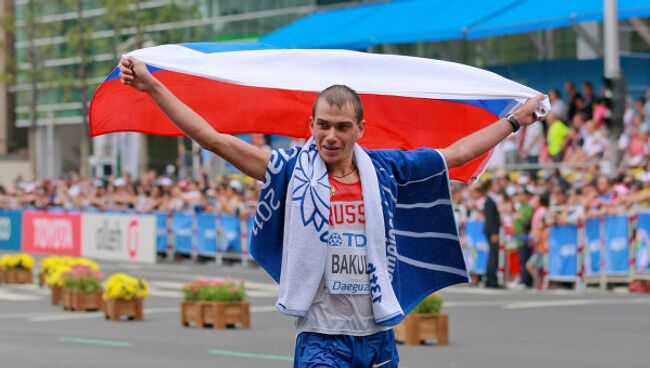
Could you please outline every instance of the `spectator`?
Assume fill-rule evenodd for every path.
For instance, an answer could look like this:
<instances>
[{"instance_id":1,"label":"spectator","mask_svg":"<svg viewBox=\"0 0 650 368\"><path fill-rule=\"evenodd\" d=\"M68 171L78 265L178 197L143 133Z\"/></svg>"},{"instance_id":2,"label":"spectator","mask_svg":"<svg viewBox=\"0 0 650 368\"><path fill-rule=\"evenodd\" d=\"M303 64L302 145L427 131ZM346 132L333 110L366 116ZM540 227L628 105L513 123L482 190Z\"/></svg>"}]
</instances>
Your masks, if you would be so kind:
<instances>
[{"instance_id":1,"label":"spectator","mask_svg":"<svg viewBox=\"0 0 650 368\"><path fill-rule=\"evenodd\" d=\"M549 205L550 194L546 192L536 197L533 205L535 208L531 221L531 227L530 238L534 252L525 265L528 272L532 275L534 279L538 279L540 274L545 268L544 254L547 252L547 232L545 218L547 209Z\"/></svg>"},{"instance_id":2,"label":"spectator","mask_svg":"<svg viewBox=\"0 0 650 368\"><path fill-rule=\"evenodd\" d=\"M582 85L582 95L584 103L583 111L586 113L587 119L591 119L593 112L593 106L595 102L596 104L597 99L592 85L589 81L585 81Z\"/></svg>"},{"instance_id":3,"label":"spectator","mask_svg":"<svg viewBox=\"0 0 650 368\"><path fill-rule=\"evenodd\" d=\"M524 159L527 164L538 164L544 137L543 127L542 124L534 124L524 128L521 133L523 137L521 147L519 151L520 157ZM535 176L537 171L535 168L531 168L526 171L529 176Z\"/></svg>"},{"instance_id":4,"label":"spectator","mask_svg":"<svg viewBox=\"0 0 650 368\"><path fill-rule=\"evenodd\" d=\"M483 213L485 220L484 231L489 247L488 262L485 277L485 287L490 288L500 288L497 277L499 246L499 233L501 225L501 220L499 211L497 205L496 191L498 190L496 182L488 180L479 187L479 194L485 198Z\"/></svg>"},{"instance_id":5,"label":"spectator","mask_svg":"<svg viewBox=\"0 0 650 368\"><path fill-rule=\"evenodd\" d=\"M531 223L534 210L530 203L531 197L531 193L524 187L520 188L516 198L518 207L514 225L514 233L518 251L520 265L525 265L532 254L529 235L531 230ZM528 288L532 287L532 278L526 267L520 267L519 286Z\"/></svg>"},{"instance_id":6,"label":"spectator","mask_svg":"<svg viewBox=\"0 0 650 368\"><path fill-rule=\"evenodd\" d=\"M646 152L646 148L648 141L648 133L642 133L638 126L633 125L620 136L618 143L618 148L623 154L623 160L630 166L638 166L644 163Z\"/></svg>"},{"instance_id":7,"label":"spectator","mask_svg":"<svg viewBox=\"0 0 650 368\"><path fill-rule=\"evenodd\" d=\"M624 129L626 130L633 126L637 126L643 131L650 131L650 127L646 126L644 120L644 106L646 102L644 98L638 98L631 103L629 98L626 106L626 110L624 114Z\"/></svg>"},{"instance_id":8,"label":"spectator","mask_svg":"<svg viewBox=\"0 0 650 368\"><path fill-rule=\"evenodd\" d=\"M563 155L567 142L567 134L569 130L568 126L553 114L549 114L546 119L549 124L547 138L548 152L553 162L558 162L562 161Z\"/></svg>"},{"instance_id":9,"label":"spectator","mask_svg":"<svg viewBox=\"0 0 650 368\"><path fill-rule=\"evenodd\" d=\"M561 98L561 94L558 89L554 88L549 93L549 99L551 103L551 109L550 113L558 117L563 121L567 121L567 107L565 103Z\"/></svg>"},{"instance_id":10,"label":"spectator","mask_svg":"<svg viewBox=\"0 0 650 368\"><path fill-rule=\"evenodd\" d=\"M567 94L567 103L568 107L567 114L568 121L572 121L574 116L577 111L576 100L582 97L577 91L575 85L572 81L566 81L564 87L565 91Z\"/></svg>"},{"instance_id":11,"label":"spectator","mask_svg":"<svg viewBox=\"0 0 650 368\"><path fill-rule=\"evenodd\" d=\"M585 153L586 160L589 161L602 159L608 145L608 141L604 127L599 128L593 120L589 120L585 126L586 134L583 146L583 149Z\"/></svg>"}]
</instances>

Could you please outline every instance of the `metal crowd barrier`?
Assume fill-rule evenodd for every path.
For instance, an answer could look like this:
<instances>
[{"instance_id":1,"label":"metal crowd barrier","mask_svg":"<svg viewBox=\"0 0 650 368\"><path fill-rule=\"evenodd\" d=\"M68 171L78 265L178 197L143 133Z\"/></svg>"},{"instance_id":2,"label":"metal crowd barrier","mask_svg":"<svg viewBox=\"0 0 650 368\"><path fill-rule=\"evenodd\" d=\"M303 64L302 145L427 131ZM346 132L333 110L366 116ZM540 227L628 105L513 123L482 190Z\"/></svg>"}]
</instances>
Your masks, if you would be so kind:
<instances>
[{"instance_id":1,"label":"metal crowd barrier","mask_svg":"<svg viewBox=\"0 0 650 368\"><path fill-rule=\"evenodd\" d=\"M586 285L597 285L603 288L615 283L628 283L638 280L650 280L650 211L640 211L631 214L609 215L588 219L579 223L548 226L548 252L545 255L544 269L539 273L544 277L543 287L548 287L550 281L571 282L578 289ZM486 269L488 254L488 244L484 234L482 221L467 221L461 225L466 263L471 274L479 276L484 275ZM505 245L512 242L512 236L501 230L500 237L498 275L502 284L513 278L512 248Z\"/></svg>"}]
</instances>

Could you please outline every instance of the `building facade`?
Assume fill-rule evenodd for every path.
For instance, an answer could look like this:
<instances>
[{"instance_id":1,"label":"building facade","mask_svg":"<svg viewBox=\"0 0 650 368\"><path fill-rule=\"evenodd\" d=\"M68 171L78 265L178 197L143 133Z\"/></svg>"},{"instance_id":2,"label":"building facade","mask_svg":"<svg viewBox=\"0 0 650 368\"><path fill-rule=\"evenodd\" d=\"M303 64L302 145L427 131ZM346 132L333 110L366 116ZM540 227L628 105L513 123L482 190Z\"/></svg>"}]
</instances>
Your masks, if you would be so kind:
<instances>
[{"instance_id":1,"label":"building facade","mask_svg":"<svg viewBox=\"0 0 650 368\"><path fill-rule=\"evenodd\" d=\"M0 38L5 46L0 53L0 72L13 78L0 78L0 153L21 150L31 156L38 177L55 177L69 171L83 168L82 173L89 176L115 174L118 168L127 168L135 174L147 166L162 171L168 163L174 163L178 155L177 140L173 138L118 134L88 139L87 105L96 87L115 66L121 54L137 48L167 43L243 41L255 39L314 11L328 7L351 6L369 1L311 0L193 0L181 1L159 0L138 1L124 0L95 0L59 1L35 0L0 0L0 13L13 19L10 27L4 26ZM481 66L537 60L588 58L594 53L573 28L568 28L521 35L502 36L478 41L457 41L377 46L372 51L445 59ZM648 43L625 23L622 28L622 49L630 51L645 50ZM600 23L582 27L595 39L601 38ZM647 28L647 18L639 26Z\"/></svg>"},{"instance_id":2,"label":"building facade","mask_svg":"<svg viewBox=\"0 0 650 368\"><path fill-rule=\"evenodd\" d=\"M84 167L84 162L90 163L86 175L102 175L114 173L117 166L138 170L145 166L162 167L162 160L173 162L176 148L174 139L148 136L146 145L143 138L131 135L110 135L87 141L87 105L96 87L114 68L121 54L137 48L169 43L243 41L252 40L321 7L330 6L343 1L291 0L218 0L160 1L90 0L68 1L24 0L0 0L13 11L13 32L6 28L4 33L13 44L14 53L7 56L11 64L16 66L15 82L0 85L0 108L6 121L2 135L11 127L31 137L22 144L30 146L34 158L35 172L40 177L55 176ZM0 134L0 150L7 144ZM116 163L118 157L125 162Z\"/></svg>"}]
</instances>

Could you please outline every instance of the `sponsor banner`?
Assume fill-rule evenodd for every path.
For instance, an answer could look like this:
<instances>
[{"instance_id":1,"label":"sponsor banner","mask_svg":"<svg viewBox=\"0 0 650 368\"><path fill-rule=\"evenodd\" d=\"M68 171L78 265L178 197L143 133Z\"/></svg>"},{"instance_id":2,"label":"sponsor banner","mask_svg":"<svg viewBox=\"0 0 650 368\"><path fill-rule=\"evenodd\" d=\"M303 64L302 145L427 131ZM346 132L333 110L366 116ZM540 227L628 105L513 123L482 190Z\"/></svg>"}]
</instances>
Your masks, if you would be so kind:
<instances>
[{"instance_id":1,"label":"sponsor banner","mask_svg":"<svg viewBox=\"0 0 650 368\"><path fill-rule=\"evenodd\" d=\"M638 272L650 272L650 212L642 212L638 214L637 231L637 240L635 248L635 270Z\"/></svg>"},{"instance_id":2,"label":"sponsor banner","mask_svg":"<svg viewBox=\"0 0 650 368\"><path fill-rule=\"evenodd\" d=\"M167 222L167 213L163 212L155 212L156 220L156 253L166 253L168 244Z\"/></svg>"},{"instance_id":3,"label":"sponsor banner","mask_svg":"<svg viewBox=\"0 0 650 368\"><path fill-rule=\"evenodd\" d=\"M605 272L609 274L620 274L629 272L629 248L628 225L628 219L627 215L613 215L605 217Z\"/></svg>"},{"instance_id":4,"label":"sponsor banner","mask_svg":"<svg viewBox=\"0 0 650 368\"><path fill-rule=\"evenodd\" d=\"M577 275L577 255L578 243L577 239L578 233L577 225L560 225L550 227L549 232L549 265L548 274L550 279L554 277L563 279L570 278L575 278Z\"/></svg>"},{"instance_id":5,"label":"sponsor banner","mask_svg":"<svg viewBox=\"0 0 650 368\"><path fill-rule=\"evenodd\" d=\"M484 232L484 221L467 221L465 224L465 238L466 242L464 249L466 263L469 267L470 272L476 274L484 274L486 270L488 257L488 244Z\"/></svg>"},{"instance_id":6,"label":"sponsor banner","mask_svg":"<svg viewBox=\"0 0 650 368\"><path fill-rule=\"evenodd\" d=\"M152 215L105 214L82 214L82 247L81 252L82 256L96 259L117 260L147 263L155 263L156 259L156 217Z\"/></svg>"},{"instance_id":7,"label":"sponsor banner","mask_svg":"<svg viewBox=\"0 0 650 368\"><path fill-rule=\"evenodd\" d=\"M204 256L216 256L217 234L216 215L212 214L201 214L197 216L197 254Z\"/></svg>"},{"instance_id":8,"label":"sponsor banner","mask_svg":"<svg viewBox=\"0 0 650 368\"><path fill-rule=\"evenodd\" d=\"M16 210L4 210L0 209L0 250L20 250L21 244L21 233L22 211Z\"/></svg>"},{"instance_id":9,"label":"sponsor banner","mask_svg":"<svg viewBox=\"0 0 650 368\"><path fill-rule=\"evenodd\" d=\"M23 211L22 230L22 251L30 253L76 256L81 256L81 215L77 213L72 214L68 213L50 213L38 211Z\"/></svg>"},{"instance_id":10,"label":"sponsor banner","mask_svg":"<svg viewBox=\"0 0 650 368\"><path fill-rule=\"evenodd\" d=\"M174 238L174 252L181 254L192 254L192 240L193 236L192 231L192 213L175 213L172 218L172 230Z\"/></svg>"},{"instance_id":11,"label":"sponsor banner","mask_svg":"<svg viewBox=\"0 0 650 368\"><path fill-rule=\"evenodd\" d=\"M585 248L585 255L584 259L585 273L586 276L591 276L600 274L601 270L601 234L600 219L596 218L593 218L586 221L585 226L585 234L587 245Z\"/></svg>"},{"instance_id":12,"label":"sponsor banner","mask_svg":"<svg viewBox=\"0 0 650 368\"><path fill-rule=\"evenodd\" d=\"M241 241L240 230L241 224L238 216L226 215L220 215L220 221L221 229L217 245L217 251L231 253L241 253Z\"/></svg>"}]
</instances>

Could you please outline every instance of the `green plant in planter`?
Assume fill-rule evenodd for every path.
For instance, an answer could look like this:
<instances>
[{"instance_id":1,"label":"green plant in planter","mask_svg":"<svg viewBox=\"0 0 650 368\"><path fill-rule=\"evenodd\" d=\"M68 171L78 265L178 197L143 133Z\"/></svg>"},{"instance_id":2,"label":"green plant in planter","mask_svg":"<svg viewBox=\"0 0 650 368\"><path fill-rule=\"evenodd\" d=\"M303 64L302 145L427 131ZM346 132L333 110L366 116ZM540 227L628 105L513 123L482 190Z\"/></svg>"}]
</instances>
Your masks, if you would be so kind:
<instances>
[{"instance_id":1,"label":"green plant in planter","mask_svg":"<svg viewBox=\"0 0 650 368\"><path fill-rule=\"evenodd\" d=\"M94 270L90 267L85 265L75 265L68 271L62 274L61 277L63 281L63 288L69 289L80 290L86 292L93 292L101 289L102 287L101 279L103 278L103 273Z\"/></svg>"},{"instance_id":2,"label":"green plant in planter","mask_svg":"<svg viewBox=\"0 0 650 368\"><path fill-rule=\"evenodd\" d=\"M436 294L431 294L420 302L412 311L412 313L431 314L437 314L441 311L443 304L443 299Z\"/></svg>"},{"instance_id":3,"label":"green plant in planter","mask_svg":"<svg viewBox=\"0 0 650 368\"><path fill-rule=\"evenodd\" d=\"M234 302L243 301L245 298L245 290L243 282L238 282L229 279L225 280L216 279L214 280L210 280L199 278L185 285L182 289L185 301L207 301L230 302Z\"/></svg>"}]
</instances>

